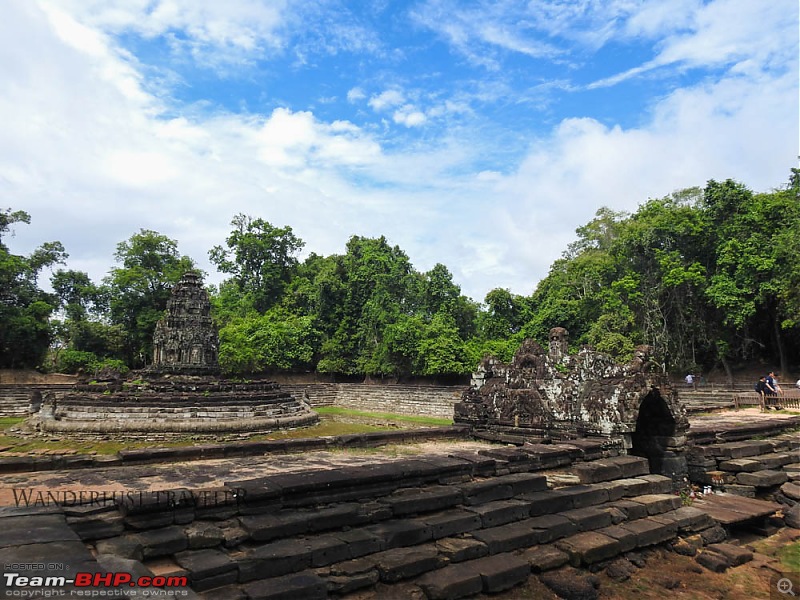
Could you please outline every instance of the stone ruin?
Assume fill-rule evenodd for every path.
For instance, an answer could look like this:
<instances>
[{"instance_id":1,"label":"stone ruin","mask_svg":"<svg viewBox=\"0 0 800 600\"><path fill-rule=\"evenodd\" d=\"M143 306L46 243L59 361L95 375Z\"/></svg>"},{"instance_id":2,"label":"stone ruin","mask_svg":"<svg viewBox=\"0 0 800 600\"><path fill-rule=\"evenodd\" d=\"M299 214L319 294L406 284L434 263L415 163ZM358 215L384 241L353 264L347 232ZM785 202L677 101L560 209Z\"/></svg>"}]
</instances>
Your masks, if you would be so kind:
<instances>
[{"instance_id":1,"label":"stone ruin","mask_svg":"<svg viewBox=\"0 0 800 600\"><path fill-rule=\"evenodd\" d=\"M218 334L210 315L210 302L199 275L189 271L173 289L164 317L157 323L154 334L153 364L123 381L118 375L75 385L72 391L57 397L52 391L43 397L38 411L29 421L29 425L42 432L56 432L67 435L110 434L127 437L170 438L177 434L214 437L233 433L243 435L316 424L319 418L306 401L281 390L277 383L265 380L231 381L220 377Z\"/></svg>"},{"instance_id":2,"label":"stone ruin","mask_svg":"<svg viewBox=\"0 0 800 600\"><path fill-rule=\"evenodd\" d=\"M153 363L148 370L153 373L176 373L196 375L210 375L219 373L218 356L219 344L217 332L210 315L210 301L198 274L188 271L174 288L167 305L166 315L156 324L153 341Z\"/></svg>"},{"instance_id":3,"label":"stone ruin","mask_svg":"<svg viewBox=\"0 0 800 600\"><path fill-rule=\"evenodd\" d=\"M607 355L584 347L577 355L569 355L567 329L556 327L550 331L548 352L532 339L525 339L508 365L492 357L484 358L454 411L454 422L471 425L477 435L502 441L559 441L598 436L627 453L647 458L652 472L671 476L676 482L684 479L687 473L685 447L688 422L685 409L666 377L650 362L650 346L637 346L632 362L620 365Z\"/></svg>"}]
</instances>

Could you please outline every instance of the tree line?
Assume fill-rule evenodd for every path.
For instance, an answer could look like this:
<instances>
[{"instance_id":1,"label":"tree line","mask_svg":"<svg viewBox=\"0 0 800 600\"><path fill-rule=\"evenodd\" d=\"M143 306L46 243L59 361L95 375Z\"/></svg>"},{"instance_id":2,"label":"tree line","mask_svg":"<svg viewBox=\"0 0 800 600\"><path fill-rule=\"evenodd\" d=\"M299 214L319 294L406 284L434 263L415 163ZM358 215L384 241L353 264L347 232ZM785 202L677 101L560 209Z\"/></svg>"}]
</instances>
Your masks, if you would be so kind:
<instances>
[{"instance_id":1,"label":"tree line","mask_svg":"<svg viewBox=\"0 0 800 600\"><path fill-rule=\"evenodd\" d=\"M508 361L521 340L529 336L545 344L550 327L566 326L574 349L587 345L625 361L639 343L652 345L656 358L670 371L724 368L729 374L741 363L770 362L785 372L799 363L800 343L800 171L793 169L788 184L768 193L755 193L733 179L647 201L631 214L600 208L528 297L493 288L481 303L464 296L445 264L424 272L415 269L404 251L384 238L351 237L341 255L298 257L305 244L289 227L276 227L265 220L241 214L232 219L230 236L209 251L210 262L227 277L219 286L209 286L213 316L220 332L220 365L227 374L238 375L282 371L314 371L333 375L404 378L418 376L457 376L471 372L486 353ZM140 368L150 362L153 328L164 312L172 287L196 262L179 252L177 242L152 230L141 230L116 246L115 265L101 282L93 282L85 272L61 269L68 255L60 242L46 243L28 256L14 255L5 241L15 226L31 223L27 212L0 210L0 368L47 368L69 373L109 365L119 369ZM51 269L51 292L42 291L37 280L44 269Z\"/></svg>"}]
</instances>

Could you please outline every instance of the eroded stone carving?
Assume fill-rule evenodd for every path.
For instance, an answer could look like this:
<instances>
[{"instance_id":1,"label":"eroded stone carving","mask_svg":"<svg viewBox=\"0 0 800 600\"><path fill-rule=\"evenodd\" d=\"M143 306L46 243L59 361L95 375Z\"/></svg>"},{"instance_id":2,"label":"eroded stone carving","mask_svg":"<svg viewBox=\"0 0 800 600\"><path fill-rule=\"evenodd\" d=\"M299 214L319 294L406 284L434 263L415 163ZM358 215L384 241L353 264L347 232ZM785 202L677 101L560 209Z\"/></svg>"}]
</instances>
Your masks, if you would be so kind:
<instances>
[{"instance_id":1,"label":"eroded stone carving","mask_svg":"<svg viewBox=\"0 0 800 600\"><path fill-rule=\"evenodd\" d=\"M557 440L574 439L586 436L602 436L631 453L649 457L654 471L675 476L686 474L682 456L688 422L685 409L664 375L650 363L651 347L637 346L633 360L627 364L618 364L607 355L584 347L576 356L568 353L568 330L558 327L551 330L547 354L533 339L524 341L508 365L488 356L480 364L460 402L455 405L454 421L471 425L476 429L505 434Z\"/></svg>"},{"instance_id":2,"label":"eroded stone carving","mask_svg":"<svg viewBox=\"0 0 800 600\"><path fill-rule=\"evenodd\" d=\"M153 363L148 370L156 372L181 373L200 375L219 373L218 354L219 344L217 331L210 316L210 300L198 274L188 271L173 289L171 297L168 302L166 315L156 324L153 342Z\"/></svg>"}]
</instances>

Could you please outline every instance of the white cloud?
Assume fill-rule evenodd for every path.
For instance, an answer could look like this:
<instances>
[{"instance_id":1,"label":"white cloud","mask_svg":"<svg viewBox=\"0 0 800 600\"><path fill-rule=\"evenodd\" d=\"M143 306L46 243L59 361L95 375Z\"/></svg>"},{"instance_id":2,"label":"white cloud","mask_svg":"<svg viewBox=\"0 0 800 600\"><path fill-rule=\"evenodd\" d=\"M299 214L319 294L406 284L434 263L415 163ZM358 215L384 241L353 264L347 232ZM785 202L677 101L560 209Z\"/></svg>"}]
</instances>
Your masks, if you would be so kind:
<instances>
[{"instance_id":1,"label":"white cloud","mask_svg":"<svg viewBox=\"0 0 800 600\"><path fill-rule=\"evenodd\" d=\"M347 100L352 103L357 102L366 98L365 92L359 87L356 87L349 90L347 94Z\"/></svg>"},{"instance_id":2,"label":"white cloud","mask_svg":"<svg viewBox=\"0 0 800 600\"><path fill-rule=\"evenodd\" d=\"M444 262L467 293L480 300L494 286L528 294L574 236L574 229L588 221L600 206L631 210L641 201L713 179L733 177L760 191L784 182L797 153L797 58L783 68L767 68L778 63L779 42L752 58L754 67L733 69L717 78L665 93L635 127L623 128L580 115L558 121L549 133L530 140L530 151L518 162L491 171L479 160L505 143L482 130L450 129L440 136L403 143L344 119L327 120L312 111L281 108L262 114L183 114L148 93L138 62L115 47L112 37L71 19L53 2L43 11L31 1L7 3L0 25L0 62L5 76L0 102L0 191L16 208L30 211L34 221L11 241L16 251L28 251L43 240L60 239L72 255L70 267L88 270L97 279L110 267L115 244L142 228L154 229L179 241L179 247L215 275L206 260L207 250L227 237L231 216L241 212L293 228L310 250L322 254L341 253L349 235L383 235L403 247L419 270ZM469 101L425 98L421 92L396 87L370 97L370 106L411 128L450 112L470 113ZM662 48L684 57L691 54L676 43ZM128 11L167 4L125 3ZM365 100L367 93L352 87L352 101ZM502 89L483 90L491 99L502 95ZM107 22L128 18L107 13ZM161 15L163 22L180 17Z\"/></svg>"},{"instance_id":3,"label":"white cloud","mask_svg":"<svg viewBox=\"0 0 800 600\"><path fill-rule=\"evenodd\" d=\"M407 127L415 127L424 124L427 120L426 114L418 110L412 105L405 105L393 114L393 120L397 123L403 124Z\"/></svg>"},{"instance_id":4,"label":"white cloud","mask_svg":"<svg viewBox=\"0 0 800 600\"><path fill-rule=\"evenodd\" d=\"M405 99L404 93L397 89L389 89L370 98L368 103L370 107L377 112L379 112L404 103Z\"/></svg>"}]
</instances>

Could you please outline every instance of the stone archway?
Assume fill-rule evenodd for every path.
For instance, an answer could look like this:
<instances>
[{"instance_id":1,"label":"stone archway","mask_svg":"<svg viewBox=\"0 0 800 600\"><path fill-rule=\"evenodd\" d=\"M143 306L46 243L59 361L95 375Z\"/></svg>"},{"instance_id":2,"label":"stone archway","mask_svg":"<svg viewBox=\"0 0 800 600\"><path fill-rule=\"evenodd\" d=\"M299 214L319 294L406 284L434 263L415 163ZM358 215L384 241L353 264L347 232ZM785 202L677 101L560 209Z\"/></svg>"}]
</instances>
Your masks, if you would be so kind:
<instances>
[{"instance_id":1,"label":"stone archway","mask_svg":"<svg viewBox=\"0 0 800 600\"><path fill-rule=\"evenodd\" d=\"M651 473L665 475L677 482L687 474L687 467L684 453L685 435L685 428L677 422L668 404L661 395L658 389L653 388L647 393L640 404L636 424L636 429L631 435L632 447L628 453L648 459Z\"/></svg>"}]
</instances>

